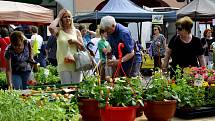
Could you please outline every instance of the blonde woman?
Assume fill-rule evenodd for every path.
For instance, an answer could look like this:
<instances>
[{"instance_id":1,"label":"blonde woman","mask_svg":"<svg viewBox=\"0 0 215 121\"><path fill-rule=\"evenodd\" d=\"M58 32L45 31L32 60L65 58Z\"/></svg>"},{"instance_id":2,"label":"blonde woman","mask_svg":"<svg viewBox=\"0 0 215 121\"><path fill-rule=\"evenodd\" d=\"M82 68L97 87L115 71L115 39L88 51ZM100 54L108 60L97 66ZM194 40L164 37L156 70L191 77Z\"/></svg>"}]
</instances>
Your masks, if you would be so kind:
<instances>
[{"instance_id":1,"label":"blonde woman","mask_svg":"<svg viewBox=\"0 0 215 121\"><path fill-rule=\"evenodd\" d=\"M57 68L60 75L61 81L62 84L66 84L74 82L77 83L81 81L82 79L82 75L80 71L75 71L75 61L73 55L74 54L76 53L78 49L82 50L83 48L83 40L80 31L74 27L74 25L71 12L69 10L63 9L59 12L59 13L57 17L50 25L49 29L52 35L56 36L57 38L57 51L56 56L58 64L58 66ZM59 26L59 27L56 26L60 25Z\"/></svg>"}]
</instances>

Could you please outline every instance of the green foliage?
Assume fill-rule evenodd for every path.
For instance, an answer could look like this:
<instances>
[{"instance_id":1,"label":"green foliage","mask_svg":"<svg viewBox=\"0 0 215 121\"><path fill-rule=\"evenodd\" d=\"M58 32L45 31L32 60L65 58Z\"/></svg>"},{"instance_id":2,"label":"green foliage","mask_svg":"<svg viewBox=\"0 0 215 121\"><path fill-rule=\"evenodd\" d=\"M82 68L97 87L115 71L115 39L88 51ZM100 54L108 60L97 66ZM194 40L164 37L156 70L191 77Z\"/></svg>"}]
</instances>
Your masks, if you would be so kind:
<instances>
[{"instance_id":1,"label":"green foliage","mask_svg":"<svg viewBox=\"0 0 215 121\"><path fill-rule=\"evenodd\" d=\"M60 83L60 79L58 75L56 67L50 66L49 66L46 68L40 67L38 72L35 73L35 80L40 84L55 84ZM47 74L47 69L48 71L49 74Z\"/></svg>"},{"instance_id":2,"label":"green foliage","mask_svg":"<svg viewBox=\"0 0 215 121\"><path fill-rule=\"evenodd\" d=\"M141 82L141 78L137 77L131 78L120 78L116 79L114 86L112 86L112 83L108 83L106 82L102 84L99 85L98 81L98 77L94 76L90 76L86 78L87 81L84 81L79 84L78 92L77 93L79 97L85 98L96 99L98 102L99 100L100 107L104 107L106 105L106 101L108 101L109 105L114 106L126 106L139 105L139 104L143 105L142 101L143 87Z\"/></svg>"},{"instance_id":3,"label":"green foliage","mask_svg":"<svg viewBox=\"0 0 215 121\"><path fill-rule=\"evenodd\" d=\"M99 101L100 100L105 100L103 99L99 99L102 98L101 95L106 94L107 94L107 92L105 84L99 84L99 80L97 79L100 77L94 76L89 76L85 78L87 79L83 81L79 84L79 85L77 93L78 95L78 97L84 98L95 99Z\"/></svg>"},{"instance_id":4,"label":"green foliage","mask_svg":"<svg viewBox=\"0 0 215 121\"><path fill-rule=\"evenodd\" d=\"M142 79L139 77L135 77L129 78L122 77L115 79L115 83L113 87L110 85L106 88L109 88L110 92L108 96L108 101L109 105L114 106L130 106L143 105L142 99L143 91Z\"/></svg>"},{"instance_id":5,"label":"green foliage","mask_svg":"<svg viewBox=\"0 0 215 121\"><path fill-rule=\"evenodd\" d=\"M0 89L4 89L6 87L4 86L8 86L7 85L6 73L4 72L0 72Z\"/></svg>"},{"instance_id":6,"label":"green foliage","mask_svg":"<svg viewBox=\"0 0 215 121\"><path fill-rule=\"evenodd\" d=\"M189 85L186 79L184 78L180 78L182 79L177 79L176 82L177 84L172 86L175 91L178 95L181 101L178 104L179 107L187 107L189 108L202 106L204 103L204 99L205 97L204 92L205 94L205 89L202 87L198 87Z\"/></svg>"},{"instance_id":7,"label":"green foliage","mask_svg":"<svg viewBox=\"0 0 215 121\"><path fill-rule=\"evenodd\" d=\"M169 81L167 77L163 75L160 71L156 72L155 72L153 76L151 78L151 80L150 80L148 85L144 93L144 99L153 101L157 101L170 100L175 99L179 101L181 100L179 99L177 94L173 89L171 85L173 83L169 82Z\"/></svg>"},{"instance_id":8,"label":"green foliage","mask_svg":"<svg viewBox=\"0 0 215 121\"><path fill-rule=\"evenodd\" d=\"M177 94L181 101L178 104L179 107L184 107L188 108L199 107L204 105L205 93L205 87L198 87L193 85L193 82L194 78L188 74L187 73L183 73L181 68L178 67L176 71L176 84L172 86L172 87Z\"/></svg>"},{"instance_id":9,"label":"green foliage","mask_svg":"<svg viewBox=\"0 0 215 121\"><path fill-rule=\"evenodd\" d=\"M48 97L43 97L45 96L39 97L29 97L24 99L20 97L18 93L14 91L2 91L1 89L0 94L0 120L3 121L78 121L79 118L78 109L76 102L72 99L64 102L59 100L50 102Z\"/></svg>"}]
</instances>

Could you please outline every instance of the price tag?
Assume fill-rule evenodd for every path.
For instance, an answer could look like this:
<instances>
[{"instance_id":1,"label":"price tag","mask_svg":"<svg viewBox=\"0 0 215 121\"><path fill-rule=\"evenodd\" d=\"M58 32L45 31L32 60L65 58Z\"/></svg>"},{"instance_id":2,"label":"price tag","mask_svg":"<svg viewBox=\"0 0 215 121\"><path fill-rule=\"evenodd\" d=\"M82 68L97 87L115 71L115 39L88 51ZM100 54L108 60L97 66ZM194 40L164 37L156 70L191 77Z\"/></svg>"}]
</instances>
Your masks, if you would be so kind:
<instances>
[{"instance_id":1,"label":"price tag","mask_svg":"<svg viewBox=\"0 0 215 121\"><path fill-rule=\"evenodd\" d=\"M198 75L198 79L197 77L194 82L194 86L196 86L200 87L204 84L203 83L204 80L202 75Z\"/></svg>"}]
</instances>

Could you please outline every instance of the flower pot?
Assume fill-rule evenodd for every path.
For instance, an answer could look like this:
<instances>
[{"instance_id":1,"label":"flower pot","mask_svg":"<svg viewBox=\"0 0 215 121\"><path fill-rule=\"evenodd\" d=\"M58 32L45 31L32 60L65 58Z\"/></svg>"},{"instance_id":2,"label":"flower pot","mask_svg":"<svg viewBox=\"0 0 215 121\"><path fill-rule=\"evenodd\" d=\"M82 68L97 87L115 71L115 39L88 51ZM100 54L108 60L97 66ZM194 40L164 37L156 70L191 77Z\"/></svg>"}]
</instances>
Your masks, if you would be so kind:
<instances>
[{"instance_id":1,"label":"flower pot","mask_svg":"<svg viewBox=\"0 0 215 121\"><path fill-rule=\"evenodd\" d=\"M102 121L134 121L136 117L136 107L114 107L106 106L105 109L102 109L100 110L101 118Z\"/></svg>"},{"instance_id":2,"label":"flower pot","mask_svg":"<svg viewBox=\"0 0 215 121\"><path fill-rule=\"evenodd\" d=\"M165 101L148 101L144 102L144 113L148 120L149 121L169 121L173 118L176 108L176 102L178 101L174 100L169 100Z\"/></svg>"},{"instance_id":3,"label":"flower pot","mask_svg":"<svg viewBox=\"0 0 215 121\"><path fill-rule=\"evenodd\" d=\"M82 114L82 119L85 121L101 121L100 112L100 108L97 106L99 105L98 101L97 101L94 99L84 99L80 98L79 100L78 98L79 105L79 109L81 116Z\"/></svg>"},{"instance_id":4,"label":"flower pot","mask_svg":"<svg viewBox=\"0 0 215 121\"><path fill-rule=\"evenodd\" d=\"M136 117L139 117L143 115L144 110L144 106L135 106L136 110Z\"/></svg>"}]
</instances>

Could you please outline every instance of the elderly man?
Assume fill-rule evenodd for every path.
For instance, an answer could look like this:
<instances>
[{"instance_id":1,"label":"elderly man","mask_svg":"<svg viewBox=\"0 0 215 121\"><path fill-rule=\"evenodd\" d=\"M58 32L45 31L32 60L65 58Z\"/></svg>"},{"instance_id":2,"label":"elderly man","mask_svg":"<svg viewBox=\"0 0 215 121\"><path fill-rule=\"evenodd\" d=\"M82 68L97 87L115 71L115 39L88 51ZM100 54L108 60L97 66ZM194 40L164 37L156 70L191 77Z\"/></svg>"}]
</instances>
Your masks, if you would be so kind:
<instances>
[{"instance_id":1,"label":"elderly man","mask_svg":"<svg viewBox=\"0 0 215 121\"><path fill-rule=\"evenodd\" d=\"M138 76L140 69L141 61L142 63L141 55L140 51L136 43L132 38L130 33L128 29L122 25L118 23L116 23L115 18L111 16L106 16L102 18L100 24L100 28L107 32L108 36L107 40L108 40L112 49L112 53L116 58L116 60L110 60L108 63L108 65L115 66L119 63L119 59L118 55L119 55L118 51L118 47L119 43L123 43L124 44L124 48L122 50L122 61L121 59L123 70L125 71L126 75L130 77L133 76ZM123 74L122 72L120 76L124 75Z\"/></svg>"}]
</instances>

